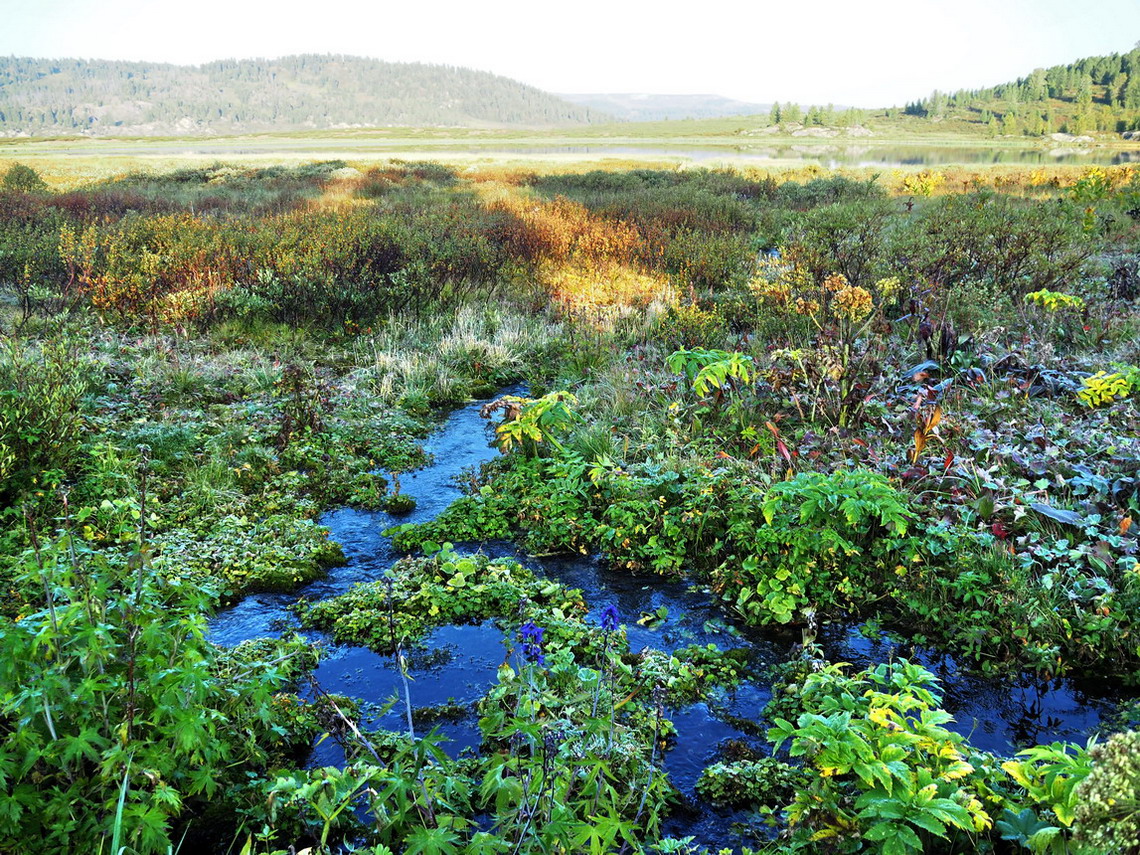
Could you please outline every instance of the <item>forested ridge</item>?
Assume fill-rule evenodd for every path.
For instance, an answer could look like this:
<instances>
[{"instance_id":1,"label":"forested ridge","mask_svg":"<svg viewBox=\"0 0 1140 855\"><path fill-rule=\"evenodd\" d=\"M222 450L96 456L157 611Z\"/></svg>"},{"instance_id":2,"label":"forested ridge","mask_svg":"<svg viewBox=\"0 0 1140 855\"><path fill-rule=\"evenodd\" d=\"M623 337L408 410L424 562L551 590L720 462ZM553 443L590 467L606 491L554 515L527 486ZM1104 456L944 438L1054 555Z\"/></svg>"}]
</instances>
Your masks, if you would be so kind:
<instances>
[{"instance_id":1,"label":"forested ridge","mask_svg":"<svg viewBox=\"0 0 1140 855\"><path fill-rule=\"evenodd\" d=\"M1083 58L1067 64L1035 69L1025 77L989 88L948 93L936 91L926 98L907 104L903 112L907 115L937 120L960 119L985 125L995 132L1006 134L1040 135L1057 132L1082 133L1097 131L1124 132L1140 129L1140 46L1140 42L1130 52Z\"/></svg>"},{"instance_id":2,"label":"forested ridge","mask_svg":"<svg viewBox=\"0 0 1140 855\"><path fill-rule=\"evenodd\" d=\"M0 58L0 133L40 135L72 134L109 135L217 134L249 131L391 126L549 126L595 122L608 117L505 77L453 66L385 62L366 58L331 55L300 55L274 59L223 60L193 67L159 63L74 59Z\"/></svg>"}]
</instances>

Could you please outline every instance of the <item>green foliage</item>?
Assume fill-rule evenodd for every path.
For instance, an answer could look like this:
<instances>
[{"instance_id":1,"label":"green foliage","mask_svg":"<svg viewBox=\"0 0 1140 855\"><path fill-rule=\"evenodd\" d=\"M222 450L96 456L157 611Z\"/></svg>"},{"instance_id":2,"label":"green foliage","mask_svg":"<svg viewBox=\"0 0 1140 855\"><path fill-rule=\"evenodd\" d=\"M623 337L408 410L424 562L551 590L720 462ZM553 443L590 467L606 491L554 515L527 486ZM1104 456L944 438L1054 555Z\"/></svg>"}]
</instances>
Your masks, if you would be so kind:
<instances>
[{"instance_id":1,"label":"green foliage","mask_svg":"<svg viewBox=\"0 0 1140 855\"><path fill-rule=\"evenodd\" d=\"M284 514L271 514L260 520L231 514L211 520L206 534L195 528L176 528L157 535L153 542L158 555L155 561L156 571L187 584L203 585L228 601L240 595L261 591L290 591L320 576L329 567L344 563L344 557L339 545L329 539L328 530L307 519L300 519Z\"/></svg>"},{"instance_id":2,"label":"green foliage","mask_svg":"<svg viewBox=\"0 0 1140 855\"><path fill-rule=\"evenodd\" d=\"M557 436L564 434L581 421L581 417L571 408L578 400L573 394L565 391L555 391L536 399L506 396L483 407L481 414L488 419L496 410L504 410L504 420L495 428L501 449L506 453L516 445L528 456L536 456L542 442L560 451L564 449Z\"/></svg>"},{"instance_id":3,"label":"green foliage","mask_svg":"<svg viewBox=\"0 0 1140 855\"><path fill-rule=\"evenodd\" d=\"M546 624L542 660L522 662L517 669L505 664L500 668L498 682L480 704L480 724L485 744L499 748L487 761L481 789L482 797L495 814L494 834L521 851L584 851L604 853L654 837L663 817L668 790L665 776L656 765L658 742L668 731L659 690L653 689L667 676L651 663L639 668L635 659L619 655L626 650L623 637L586 640L589 631L579 623L556 618ZM630 703L640 694L647 700ZM668 671L675 663L661 663Z\"/></svg>"},{"instance_id":4,"label":"green foliage","mask_svg":"<svg viewBox=\"0 0 1140 855\"><path fill-rule=\"evenodd\" d=\"M734 381L746 386L751 380L753 375L753 363L752 358L737 351L729 352L718 350L678 350L671 354L666 361L672 371L685 375L691 383L693 390L698 396L704 396L714 389L721 393Z\"/></svg>"},{"instance_id":5,"label":"green foliage","mask_svg":"<svg viewBox=\"0 0 1140 855\"><path fill-rule=\"evenodd\" d=\"M827 666L806 678L801 695L804 711L795 724L778 717L768 735L777 748L789 742L791 756L803 758L812 777L811 785L798 791L787 816L795 834L817 841L862 838L865 850L893 855L933 851L937 840L967 840L992 825L987 808L988 788L969 758L963 738L943 727L952 717L941 709L934 676L920 666L901 660L846 677L839 666Z\"/></svg>"},{"instance_id":6,"label":"green foliage","mask_svg":"<svg viewBox=\"0 0 1140 855\"><path fill-rule=\"evenodd\" d=\"M1070 794L1075 824L1074 839L1083 850L1105 852L1134 852L1140 845L1140 733L1133 730L1117 734L1089 749L1087 758L1092 768L1075 768L1071 776L1076 778L1081 770L1087 772Z\"/></svg>"},{"instance_id":7,"label":"green foliage","mask_svg":"<svg viewBox=\"0 0 1140 855\"><path fill-rule=\"evenodd\" d=\"M45 481L52 480L51 471L69 469L75 457L84 428L81 409L82 399L89 387L92 366L65 340L51 340L38 345L9 338L0 349L0 501L11 502L23 490L34 485L45 486Z\"/></svg>"},{"instance_id":8,"label":"green foliage","mask_svg":"<svg viewBox=\"0 0 1140 855\"><path fill-rule=\"evenodd\" d=\"M1037 746L1017 753L1020 760L1010 760L1002 764L1002 768L1022 788L1033 803L1050 812L1056 824L1042 822L1034 823L1026 816L1007 811L1004 833L1025 837L1023 843L1033 852L1066 851L1064 843L1076 817L1076 810L1080 804L1077 788L1090 772L1095 737L1087 749L1069 744L1056 743Z\"/></svg>"},{"instance_id":9,"label":"green foliage","mask_svg":"<svg viewBox=\"0 0 1140 855\"><path fill-rule=\"evenodd\" d=\"M787 260L807 272L813 282L818 283L834 273L842 274L852 286L866 288L886 274L886 265L891 207L881 200L828 204L799 215L785 241Z\"/></svg>"},{"instance_id":10,"label":"green foliage","mask_svg":"<svg viewBox=\"0 0 1140 855\"><path fill-rule=\"evenodd\" d=\"M748 651L742 648L721 650L711 643L706 645L693 645L678 649L668 656L653 651L647 655L652 659L662 658L662 663L652 662L647 667L657 668L668 675L662 685L668 705L678 707L705 699L715 688L731 688L737 686L749 673ZM638 623L646 623L644 616Z\"/></svg>"},{"instance_id":11,"label":"green foliage","mask_svg":"<svg viewBox=\"0 0 1140 855\"><path fill-rule=\"evenodd\" d=\"M345 594L302 607L302 619L308 625L326 629L339 641L367 645L380 652L392 651L399 642L418 639L430 628L453 623L472 623L514 615L523 599L571 614L583 613L585 608L578 592L568 591L555 582L541 579L530 570L509 559L490 561L484 556L459 556L447 545L430 558L405 558L396 564L385 579L358 584Z\"/></svg>"},{"instance_id":12,"label":"green foliage","mask_svg":"<svg viewBox=\"0 0 1140 855\"><path fill-rule=\"evenodd\" d=\"M727 332L726 321L719 311L703 309L695 305L670 306L666 315L661 322L660 332L663 342L668 346L678 349L699 349L712 347L719 344Z\"/></svg>"},{"instance_id":13,"label":"green foliage","mask_svg":"<svg viewBox=\"0 0 1140 855\"><path fill-rule=\"evenodd\" d=\"M511 522L515 517L517 509L509 497L497 492L490 486L484 486L477 493L458 498L435 519L424 523L399 525L385 531L393 538L393 545L402 552L409 553L430 543L438 544L446 542L465 543L509 538L512 532Z\"/></svg>"},{"instance_id":14,"label":"green foliage","mask_svg":"<svg viewBox=\"0 0 1140 855\"><path fill-rule=\"evenodd\" d=\"M1081 277L1095 246L1085 233L1078 213L1068 206L1024 202L1001 194L943 196L897 233L891 252L905 261L906 269L913 277L947 288L966 282L994 285L998 293L1020 299L1028 292L1053 289Z\"/></svg>"},{"instance_id":15,"label":"green foliage","mask_svg":"<svg viewBox=\"0 0 1140 855\"><path fill-rule=\"evenodd\" d=\"M288 684L283 663L304 652L302 643L277 647L271 660L253 655L239 673L225 668L215 648L205 640L202 601L193 588L167 584L150 572L144 552L133 552L129 561L112 561L67 532L24 553L25 584L43 589L44 607L10 622L0 634L0 728L3 732L0 773L8 784L0 795L0 839L21 840L45 852L96 851L113 835L134 853L165 853L173 843L174 822L201 800L223 800L238 778L265 766L271 749L290 747L299 737L283 726L291 717L277 712L283 701L275 694ZM75 517L81 524L91 513L84 508Z\"/></svg>"},{"instance_id":16,"label":"green foliage","mask_svg":"<svg viewBox=\"0 0 1140 855\"><path fill-rule=\"evenodd\" d=\"M762 758L757 760L747 760L728 763L718 763L705 768L696 784L696 790L702 798L714 804L738 807L753 807L761 805L779 806L792 800L796 791L806 784L807 777L799 768L774 758Z\"/></svg>"},{"instance_id":17,"label":"green foliage","mask_svg":"<svg viewBox=\"0 0 1140 855\"><path fill-rule=\"evenodd\" d=\"M480 127L514 125L525 127L593 123L604 117L585 108L496 74L440 64L387 62L375 59L327 54L303 54L272 59L221 60L189 68L170 64L74 59L45 60L26 57L5 57L0 67L7 84L1 105L5 130L56 136L107 129L110 134L157 132L171 135L183 132L187 116L218 134L312 129L313 117L321 117L323 127ZM276 86L294 91L291 99L274 97ZM396 100L388 94L395 91L408 93Z\"/></svg>"},{"instance_id":18,"label":"green foliage","mask_svg":"<svg viewBox=\"0 0 1140 855\"><path fill-rule=\"evenodd\" d=\"M890 486L882 476L859 470L831 474L801 473L789 481L774 484L762 501L763 526L743 517L729 525L738 549L736 561L727 562L712 575L725 596L749 621L788 623L809 606L829 607L865 604L883 595L890 571L904 558L901 541L914 518L903 495Z\"/></svg>"},{"instance_id":19,"label":"green foliage","mask_svg":"<svg viewBox=\"0 0 1140 855\"><path fill-rule=\"evenodd\" d=\"M26 193L47 191L47 184L36 170L24 164L14 163L5 173L0 182L0 190Z\"/></svg>"}]
</instances>

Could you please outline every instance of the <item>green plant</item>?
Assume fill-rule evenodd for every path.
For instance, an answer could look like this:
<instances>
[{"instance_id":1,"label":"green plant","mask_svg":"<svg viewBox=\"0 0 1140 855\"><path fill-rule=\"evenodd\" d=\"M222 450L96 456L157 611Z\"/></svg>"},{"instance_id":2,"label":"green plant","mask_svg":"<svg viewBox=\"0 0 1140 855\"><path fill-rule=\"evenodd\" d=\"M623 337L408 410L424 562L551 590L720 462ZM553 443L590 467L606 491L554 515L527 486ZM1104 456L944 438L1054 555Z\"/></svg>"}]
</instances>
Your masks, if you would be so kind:
<instances>
[{"instance_id":1,"label":"green plant","mask_svg":"<svg viewBox=\"0 0 1140 855\"><path fill-rule=\"evenodd\" d=\"M761 805L780 805L791 800L798 789L806 784L806 777L801 770L785 762L772 758L757 759L715 764L705 768L697 782L696 789L701 797L715 804L743 807Z\"/></svg>"},{"instance_id":2,"label":"green plant","mask_svg":"<svg viewBox=\"0 0 1140 855\"><path fill-rule=\"evenodd\" d=\"M969 759L963 738L942 726L952 719L941 709L934 676L920 666L900 659L846 677L839 666L828 666L807 676L799 694L804 711L794 723L777 717L768 737L777 748L789 742L791 756L804 758L813 779L808 787L798 790L787 812L794 831L815 841L862 839L871 851L894 855L932 851L935 840L956 837L968 839L992 825L985 803L987 790Z\"/></svg>"},{"instance_id":3,"label":"green plant","mask_svg":"<svg viewBox=\"0 0 1140 855\"><path fill-rule=\"evenodd\" d=\"M297 645L275 653L272 661L253 660L242 671L220 678L221 656L205 637L203 602L194 589L167 584L149 571L144 523L140 522L129 561L114 560L69 531L47 541L36 538L20 561L26 584L43 590L43 607L9 622L0 636L0 772L7 784L0 794L0 839L25 841L48 853L95 851L112 838L137 853L166 853L173 844L176 822L195 803L224 800L237 778L265 767L274 746L288 745L295 737L282 725L277 694L289 683L281 664L301 652ZM90 517L91 509L80 509L73 520L80 525Z\"/></svg>"},{"instance_id":4,"label":"green plant","mask_svg":"<svg viewBox=\"0 0 1140 855\"><path fill-rule=\"evenodd\" d=\"M684 375L690 382L695 393L699 396L704 396L715 389L719 398L734 381L746 386L751 380L754 372L753 361L750 357L737 351L727 352L719 350L678 350L671 354L666 360L671 370Z\"/></svg>"},{"instance_id":5,"label":"green plant","mask_svg":"<svg viewBox=\"0 0 1140 855\"><path fill-rule=\"evenodd\" d=\"M799 473L792 480L775 484L765 496L761 505L763 525L743 516L729 525L738 553L714 571L713 578L725 598L750 621L787 623L808 606L866 605L883 594L888 575L903 558L900 542L914 518L903 496L879 474L858 470L829 474Z\"/></svg>"},{"instance_id":6,"label":"green plant","mask_svg":"<svg viewBox=\"0 0 1140 855\"><path fill-rule=\"evenodd\" d=\"M484 406L481 410L483 417L488 418L499 409L504 412L503 421L495 428L501 448L505 452L517 445L528 456L536 456L540 444L545 442L559 451L564 450L557 435L564 434L581 421L581 417L571 408L578 401L572 393L557 390L537 399L522 398L517 396L506 396Z\"/></svg>"},{"instance_id":7,"label":"green plant","mask_svg":"<svg viewBox=\"0 0 1140 855\"><path fill-rule=\"evenodd\" d=\"M1091 754L1096 743L1094 737L1087 748L1061 743L1037 746L1017 753L1020 760L1010 760L1003 763L1001 768L1024 790L1033 803L1049 810L1057 824L1034 822L1022 814L1013 815L1011 810L1006 817L1006 832L1025 837L1024 844L1035 853L1066 852L1065 841L1069 836L1076 817L1076 811L1081 803L1078 797L1078 786L1090 773L1092 759Z\"/></svg>"},{"instance_id":8,"label":"green plant","mask_svg":"<svg viewBox=\"0 0 1140 855\"><path fill-rule=\"evenodd\" d=\"M47 470L69 469L77 452L83 430L82 400L89 387L91 366L66 339L50 340L37 344L10 338L0 348L0 501L12 502L22 490L34 484L42 484Z\"/></svg>"},{"instance_id":9,"label":"green plant","mask_svg":"<svg viewBox=\"0 0 1140 855\"><path fill-rule=\"evenodd\" d=\"M47 190L47 184L36 170L24 164L14 163L5 173L0 182L0 189L24 193L35 192L41 192Z\"/></svg>"},{"instance_id":10,"label":"green plant","mask_svg":"<svg viewBox=\"0 0 1140 855\"><path fill-rule=\"evenodd\" d=\"M1130 730L1113 736L1089 749L1088 756L1091 766L1072 791L1073 817L1075 828L1074 841L1089 851L1136 852L1140 847L1140 732ZM1074 770L1073 777L1084 769Z\"/></svg>"}]
</instances>

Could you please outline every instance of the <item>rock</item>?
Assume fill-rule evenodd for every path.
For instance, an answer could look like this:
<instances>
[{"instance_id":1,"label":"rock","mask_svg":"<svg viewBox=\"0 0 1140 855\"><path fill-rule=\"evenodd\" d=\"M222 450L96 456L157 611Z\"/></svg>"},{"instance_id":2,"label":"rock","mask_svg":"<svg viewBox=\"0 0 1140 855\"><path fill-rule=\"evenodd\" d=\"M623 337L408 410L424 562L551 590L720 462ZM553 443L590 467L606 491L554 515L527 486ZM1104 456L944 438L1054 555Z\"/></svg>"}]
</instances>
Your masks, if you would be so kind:
<instances>
[{"instance_id":1,"label":"rock","mask_svg":"<svg viewBox=\"0 0 1140 855\"><path fill-rule=\"evenodd\" d=\"M1075 135L1064 133L1055 133L1050 135L1050 139L1059 142L1080 144L1091 143L1095 141L1093 137L1086 135Z\"/></svg>"},{"instance_id":2,"label":"rock","mask_svg":"<svg viewBox=\"0 0 1140 855\"><path fill-rule=\"evenodd\" d=\"M793 131L791 135L794 137L832 138L838 135L838 131L830 128L814 127L812 128L805 128Z\"/></svg>"},{"instance_id":3,"label":"rock","mask_svg":"<svg viewBox=\"0 0 1140 855\"><path fill-rule=\"evenodd\" d=\"M847 136L852 137L871 137L875 135L871 130L861 126L854 126L856 127L851 127L846 130Z\"/></svg>"}]
</instances>

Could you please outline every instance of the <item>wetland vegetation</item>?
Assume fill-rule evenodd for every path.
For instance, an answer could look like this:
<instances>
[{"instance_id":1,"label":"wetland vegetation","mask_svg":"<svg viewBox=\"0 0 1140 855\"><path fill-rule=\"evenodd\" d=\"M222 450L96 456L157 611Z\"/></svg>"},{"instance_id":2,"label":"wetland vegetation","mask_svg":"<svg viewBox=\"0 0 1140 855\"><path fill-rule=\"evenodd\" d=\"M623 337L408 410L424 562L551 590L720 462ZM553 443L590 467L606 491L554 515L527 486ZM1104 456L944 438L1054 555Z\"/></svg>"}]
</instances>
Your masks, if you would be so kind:
<instances>
[{"instance_id":1,"label":"wetland vegetation","mask_svg":"<svg viewBox=\"0 0 1140 855\"><path fill-rule=\"evenodd\" d=\"M289 166L223 165L131 174L62 186L48 168L11 167L0 184L0 734L0 851L215 852L527 853L878 852L1140 852L1135 686L1140 682L1140 585L1135 518L1140 510L1140 176L1127 167L924 170L893 174L694 169L555 170L331 161ZM971 720L1019 720L997 737Z\"/></svg>"}]
</instances>

